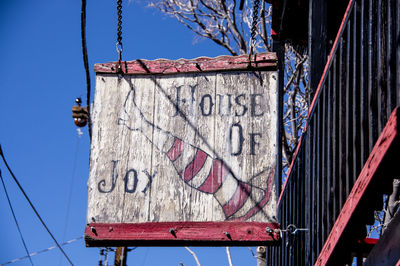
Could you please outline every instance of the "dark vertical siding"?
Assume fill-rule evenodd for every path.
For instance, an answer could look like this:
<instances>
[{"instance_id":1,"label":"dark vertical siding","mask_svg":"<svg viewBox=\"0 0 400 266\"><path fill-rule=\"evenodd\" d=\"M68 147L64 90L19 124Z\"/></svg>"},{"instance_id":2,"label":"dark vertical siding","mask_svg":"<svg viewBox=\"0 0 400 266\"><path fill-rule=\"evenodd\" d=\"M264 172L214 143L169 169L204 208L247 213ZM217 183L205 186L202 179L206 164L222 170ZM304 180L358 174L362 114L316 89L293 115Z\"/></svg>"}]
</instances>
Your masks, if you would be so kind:
<instances>
[{"instance_id":1,"label":"dark vertical siding","mask_svg":"<svg viewBox=\"0 0 400 266\"><path fill-rule=\"evenodd\" d=\"M343 30L339 31L338 43L333 48L334 53L327 72L321 77L322 69L320 63L327 58L316 49L316 41L320 35L326 39L326 27L326 21L316 14L317 10L310 10L309 41L312 84L317 84L316 75L324 81L320 90L316 92L317 99L307 123L307 131L302 135L301 144L292 167L278 207L279 219L282 229L294 224L298 228L305 228L309 231L298 231L293 235L283 233L281 246L267 248L267 265L310 265L314 264L357 177L378 137L393 109L400 104L400 45L399 24L400 0L357 0L352 2L351 11L345 21ZM365 228L358 228L354 235L361 236L365 235ZM343 258L350 261L351 246L348 242L349 254ZM316 8L317 1L310 1L310 9ZM326 6L319 8L323 11Z\"/></svg>"}]
</instances>

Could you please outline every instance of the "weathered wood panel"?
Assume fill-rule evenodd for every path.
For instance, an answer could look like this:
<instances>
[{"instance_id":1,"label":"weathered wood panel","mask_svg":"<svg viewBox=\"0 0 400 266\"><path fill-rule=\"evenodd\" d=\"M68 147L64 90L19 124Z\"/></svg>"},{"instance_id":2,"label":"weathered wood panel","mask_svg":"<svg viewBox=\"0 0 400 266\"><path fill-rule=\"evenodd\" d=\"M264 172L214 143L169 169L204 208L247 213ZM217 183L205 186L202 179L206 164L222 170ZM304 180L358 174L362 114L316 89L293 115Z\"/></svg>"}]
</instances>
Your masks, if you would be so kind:
<instances>
[{"instance_id":1,"label":"weathered wood panel","mask_svg":"<svg viewBox=\"0 0 400 266\"><path fill-rule=\"evenodd\" d=\"M276 72L254 70L242 71L182 73L166 75L156 75L97 73L95 99L92 115L93 131L88 188L89 192L87 223L103 223L196 222L241 221L270 223L275 221L276 204L274 179L277 148L277 111Z\"/></svg>"}]
</instances>

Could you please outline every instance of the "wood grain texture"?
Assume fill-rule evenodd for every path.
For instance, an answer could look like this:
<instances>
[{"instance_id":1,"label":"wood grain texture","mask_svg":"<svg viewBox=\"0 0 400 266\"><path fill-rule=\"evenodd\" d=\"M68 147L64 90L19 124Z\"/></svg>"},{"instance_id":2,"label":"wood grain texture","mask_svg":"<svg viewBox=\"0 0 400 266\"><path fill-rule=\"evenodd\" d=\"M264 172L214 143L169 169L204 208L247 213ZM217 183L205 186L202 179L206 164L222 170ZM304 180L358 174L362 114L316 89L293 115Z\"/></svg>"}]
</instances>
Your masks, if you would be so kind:
<instances>
[{"instance_id":1,"label":"wood grain texture","mask_svg":"<svg viewBox=\"0 0 400 266\"><path fill-rule=\"evenodd\" d=\"M114 223L207 222L238 221L271 223L276 222L276 205L274 175L276 160L277 108L276 71L236 71L197 73L178 73L167 75L119 75L107 73L96 73L96 83L95 100L92 112L93 134L91 150L87 223ZM228 61L220 57L221 65Z\"/></svg>"},{"instance_id":2,"label":"wood grain texture","mask_svg":"<svg viewBox=\"0 0 400 266\"><path fill-rule=\"evenodd\" d=\"M214 58L202 57L194 59L183 59L175 60L159 59L151 61L140 59L122 62L122 72L126 74L165 74L188 73L197 73L215 71L225 71L250 70L259 70L263 69L276 70L277 64L277 59L276 54L267 52L268 53L261 53L256 55L256 58L252 57L249 62L249 55L233 56L221 56ZM116 73L118 64L118 62L95 64L95 72L100 73Z\"/></svg>"},{"instance_id":3,"label":"wood grain texture","mask_svg":"<svg viewBox=\"0 0 400 266\"><path fill-rule=\"evenodd\" d=\"M92 223L85 228L85 241L88 246L112 246L122 244L128 246L140 246L144 245L159 246L173 246L192 245L198 246L211 245L216 246L239 245L244 242L250 245L274 245L278 244L280 240L279 232L274 230L279 228L276 223L244 222L161 222L159 223L114 224ZM275 232L272 233L265 232L266 226Z\"/></svg>"}]
</instances>

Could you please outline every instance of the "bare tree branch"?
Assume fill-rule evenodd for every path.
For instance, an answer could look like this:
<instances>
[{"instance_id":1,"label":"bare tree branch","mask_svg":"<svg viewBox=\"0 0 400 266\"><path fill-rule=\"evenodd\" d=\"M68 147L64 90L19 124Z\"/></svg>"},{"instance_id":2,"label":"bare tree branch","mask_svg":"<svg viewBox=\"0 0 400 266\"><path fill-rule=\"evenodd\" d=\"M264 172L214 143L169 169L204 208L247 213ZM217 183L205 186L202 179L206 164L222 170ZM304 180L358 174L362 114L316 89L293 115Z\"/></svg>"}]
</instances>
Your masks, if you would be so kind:
<instances>
[{"instance_id":1,"label":"bare tree branch","mask_svg":"<svg viewBox=\"0 0 400 266\"><path fill-rule=\"evenodd\" d=\"M231 257L230 248L228 245L226 248L227 257L228 257L229 266L233 266Z\"/></svg>"},{"instance_id":2,"label":"bare tree branch","mask_svg":"<svg viewBox=\"0 0 400 266\"><path fill-rule=\"evenodd\" d=\"M158 9L165 14L172 16L189 29L201 37L207 38L224 48L232 55L244 54L248 52L251 44L251 34L253 10L251 7L252 1L245 1L243 10L241 12L237 6L237 0L152 0L149 5ZM307 66L307 55L305 49L295 49L291 44L285 44L285 67L284 106L283 129L284 133L282 138L283 168L285 173L292 160L294 151L299 141L299 137L303 131L307 117L309 98L308 73ZM271 51L271 37L268 31L271 27L271 17L272 7L264 0L262 0L260 14L260 18L257 23L256 34L255 51Z\"/></svg>"},{"instance_id":3,"label":"bare tree branch","mask_svg":"<svg viewBox=\"0 0 400 266\"><path fill-rule=\"evenodd\" d=\"M188 251L194 258L197 264L197 266L201 266L201 265L195 252L193 252L190 248L186 247L185 246L186 251L187 249Z\"/></svg>"},{"instance_id":4,"label":"bare tree branch","mask_svg":"<svg viewBox=\"0 0 400 266\"><path fill-rule=\"evenodd\" d=\"M384 214L384 218L382 222L382 227L383 225L382 231L385 231L388 225L391 221L395 215L399 208L400 204L400 179L394 179L393 182L393 188L392 193L388 198L385 215Z\"/></svg>"}]
</instances>

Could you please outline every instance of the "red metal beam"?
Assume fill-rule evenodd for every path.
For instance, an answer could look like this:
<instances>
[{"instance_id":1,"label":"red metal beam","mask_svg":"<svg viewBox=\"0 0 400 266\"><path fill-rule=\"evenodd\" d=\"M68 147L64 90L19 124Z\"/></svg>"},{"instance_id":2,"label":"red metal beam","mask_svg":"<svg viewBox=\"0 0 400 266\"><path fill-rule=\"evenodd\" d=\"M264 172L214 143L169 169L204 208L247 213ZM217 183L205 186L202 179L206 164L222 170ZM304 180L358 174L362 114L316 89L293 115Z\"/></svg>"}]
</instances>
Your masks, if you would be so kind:
<instances>
[{"instance_id":1,"label":"red metal beam","mask_svg":"<svg viewBox=\"0 0 400 266\"><path fill-rule=\"evenodd\" d=\"M394 110L381 134L374 147L348 197L320 253L315 265L327 265L334 256L334 253L338 246L339 241L345 237L345 231L348 231L350 222L353 218L357 218L355 214L360 207L362 202L367 199L366 194L367 190L371 191L373 189L371 185L373 180L377 177L378 170L383 170L381 166L389 157L393 155L388 152L398 148L400 139L399 134L400 108L399 107Z\"/></svg>"},{"instance_id":2,"label":"red metal beam","mask_svg":"<svg viewBox=\"0 0 400 266\"><path fill-rule=\"evenodd\" d=\"M358 240L358 244L365 245L375 245L377 243L379 239L375 238L365 238L361 240Z\"/></svg>"},{"instance_id":3,"label":"red metal beam","mask_svg":"<svg viewBox=\"0 0 400 266\"><path fill-rule=\"evenodd\" d=\"M328 75L329 70L331 66L337 49L339 45L339 41L343 34L346 25L351 13L353 7L356 0L350 0L343 18L338 32L335 39L322 75L317 88L311 104L308 111L307 122L310 121L313 115L315 109L319 101L320 96L324 87L323 86ZM291 172L298 155L299 149L301 146L302 140L305 133L308 129L310 123L306 122L306 124L302 135L294 153L291 164L288 171L286 180L285 181L277 203L278 208L279 208L282 198L285 192L286 187L290 177Z\"/></svg>"},{"instance_id":4,"label":"red metal beam","mask_svg":"<svg viewBox=\"0 0 400 266\"><path fill-rule=\"evenodd\" d=\"M91 247L100 246L185 246L191 245L198 246L232 246L275 245L279 243L280 237L278 232L279 224L275 223L245 222L154 222L156 223L116 224L90 223L85 230L85 239L86 245ZM267 226L272 230L267 232Z\"/></svg>"},{"instance_id":5,"label":"red metal beam","mask_svg":"<svg viewBox=\"0 0 400 266\"><path fill-rule=\"evenodd\" d=\"M363 238L365 239L358 240L356 245L354 247L353 246L351 251L356 254L357 257L361 256L366 257L370 254L371 251L375 246L379 239L375 238Z\"/></svg>"},{"instance_id":6,"label":"red metal beam","mask_svg":"<svg viewBox=\"0 0 400 266\"><path fill-rule=\"evenodd\" d=\"M189 73L202 72L219 71L252 70L268 69L277 70L277 58L275 53L266 52L267 53L256 54L256 59L252 56L249 62L249 55L233 56L221 56L214 58L202 57L188 60L184 59L175 60L159 59L151 61L139 59L127 62L128 61L122 61L122 72L125 74L166 74ZM98 73L116 73L117 71L118 62L111 62L109 63L95 64L94 70Z\"/></svg>"}]
</instances>

